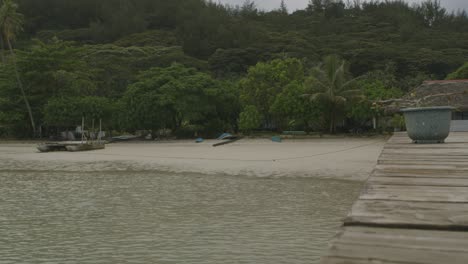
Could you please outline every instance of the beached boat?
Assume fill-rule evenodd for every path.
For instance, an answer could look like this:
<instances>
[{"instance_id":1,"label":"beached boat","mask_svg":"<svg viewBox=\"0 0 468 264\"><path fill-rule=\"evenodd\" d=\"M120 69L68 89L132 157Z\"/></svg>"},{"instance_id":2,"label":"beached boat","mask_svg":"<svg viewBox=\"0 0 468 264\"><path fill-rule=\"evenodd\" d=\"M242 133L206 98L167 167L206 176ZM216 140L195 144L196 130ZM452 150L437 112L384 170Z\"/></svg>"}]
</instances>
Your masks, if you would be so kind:
<instances>
[{"instance_id":1,"label":"beached boat","mask_svg":"<svg viewBox=\"0 0 468 264\"><path fill-rule=\"evenodd\" d=\"M222 140L222 142L216 143L211 146L215 147L221 146L233 143L243 138L229 133L225 133L218 137L218 140Z\"/></svg>"},{"instance_id":2,"label":"beached boat","mask_svg":"<svg viewBox=\"0 0 468 264\"><path fill-rule=\"evenodd\" d=\"M111 137L113 138L111 139L114 143L114 141L128 141L133 140L141 138L140 137L133 135L124 135L122 136Z\"/></svg>"},{"instance_id":3,"label":"beached boat","mask_svg":"<svg viewBox=\"0 0 468 264\"><path fill-rule=\"evenodd\" d=\"M37 149L41 152L45 152L66 151L74 151L72 152L81 151L93 150L104 149L105 147L105 141L97 142L91 142L71 141L68 141L64 142L55 142L41 143L37 145Z\"/></svg>"},{"instance_id":4,"label":"beached boat","mask_svg":"<svg viewBox=\"0 0 468 264\"><path fill-rule=\"evenodd\" d=\"M63 151L67 151L66 147L70 145L77 145L83 143L80 141L64 141L60 142L51 142L41 143L37 145L37 149L41 152L46 152Z\"/></svg>"},{"instance_id":5,"label":"beached boat","mask_svg":"<svg viewBox=\"0 0 468 264\"><path fill-rule=\"evenodd\" d=\"M55 142L51 142L38 144L37 149L41 152L64 151L76 152L81 151L87 151L94 150L105 149L106 141L101 140L101 133L100 131L99 136L97 140L88 140L83 132L81 141L73 141ZM82 130L84 127L84 117L82 123ZM93 122L93 131L94 129L94 120ZM101 124L100 122L100 130L101 132Z\"/></svg>"},{"instance_id":6,"label":"beached boat","mask_svg":"<svg viewBox=\"0 0 468 264\"><path fill-rule=\"evenodd\" d=\"M233 135L229 133L224 133L217 138L219 140L229 140L236 139L239 137L234 135Z\"/></svg>"},{"instance_id":7,"label":"beached boat","mask_svg":"<svg viewBox=\"0 0 468 264\"><path fill-rule=\"evenodd\" d=\"M41 143L37 145L37 149L41 152L45 152L62 151L66 151L66 145L56 142L53 142L49 143Z\"/></svg>"},{"instance_id":8,"label":"beached boat","mask_svg":"<svg viewBox=\"0 0 468 264\"><path fill-rule=\"evenodd\" d=\"M103 143L81 143L83 144L70 145L66 146L66 150L71 152L86 151L97 150L101 149L105 149L105 144Z\"/></svg>"}]
</instances>

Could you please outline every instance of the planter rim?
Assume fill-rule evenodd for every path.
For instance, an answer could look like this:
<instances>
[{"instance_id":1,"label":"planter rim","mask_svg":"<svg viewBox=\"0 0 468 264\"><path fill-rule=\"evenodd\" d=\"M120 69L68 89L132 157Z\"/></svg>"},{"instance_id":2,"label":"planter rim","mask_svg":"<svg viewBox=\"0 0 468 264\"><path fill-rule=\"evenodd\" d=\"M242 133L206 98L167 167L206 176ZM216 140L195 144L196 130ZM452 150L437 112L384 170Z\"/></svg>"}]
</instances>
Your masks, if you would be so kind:
<instances>
[{"instance_id":1,"label":"planter rim","mask_svg":"<svg viewBox=\"0 0 468 264\"><path fill-rule=\"evenodd\" d=\"M399 110L402 112L410 112L427 111L448 110L452 111L457 108L449 106L437 106L435 107L422 107L406 108Z\"/></svg>"}]
</instances>

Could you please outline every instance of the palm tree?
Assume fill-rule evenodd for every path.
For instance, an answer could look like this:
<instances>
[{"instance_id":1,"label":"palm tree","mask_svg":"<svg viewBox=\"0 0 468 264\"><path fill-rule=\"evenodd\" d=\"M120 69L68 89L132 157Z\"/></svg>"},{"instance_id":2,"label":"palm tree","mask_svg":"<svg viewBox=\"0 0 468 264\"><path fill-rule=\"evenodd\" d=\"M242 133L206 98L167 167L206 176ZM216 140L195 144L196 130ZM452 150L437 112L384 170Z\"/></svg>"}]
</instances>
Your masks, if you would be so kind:
<instances>
[{"instance_id":1,"label":"palm tree","mask_svg":"<svg viewBox=\"0 0 468 264\"><path fill-rule=\"evenodd\" d=\"M312 101L321 102L327 106L329 125L329 132L332 133L336 132L337 118L340 113L344 110L344 107L348 100L353 97L360 97L362 92L358 89L351 89L350 85L357 79L351 79L347 73L346 62L337 56L335 55L331 55L324 58L323 64L313 69L312 73L311 84L314 93L305 95L309 97Z\"/></svg>"},{"instance_id":2,"label":"palm tree","mask_svg":"<svg viewBox=\"0 0 468 264\"><path fill-rule=\"evenodd\" d=\"M11 0L4 0L2 5L0 8L0 29L1 39L5 41L7 45L13 62L15 74L17 82L19 88L28 112L33 132L33 135L35 135L36 129L34 120L31 108L28 99L24 90L23 84L20 77L17 65L16 58L11 42L16 39L16 34L22 30L22 25L24 21L23 15L17 12L18 5Z\"/></svg>"}]
</instances>

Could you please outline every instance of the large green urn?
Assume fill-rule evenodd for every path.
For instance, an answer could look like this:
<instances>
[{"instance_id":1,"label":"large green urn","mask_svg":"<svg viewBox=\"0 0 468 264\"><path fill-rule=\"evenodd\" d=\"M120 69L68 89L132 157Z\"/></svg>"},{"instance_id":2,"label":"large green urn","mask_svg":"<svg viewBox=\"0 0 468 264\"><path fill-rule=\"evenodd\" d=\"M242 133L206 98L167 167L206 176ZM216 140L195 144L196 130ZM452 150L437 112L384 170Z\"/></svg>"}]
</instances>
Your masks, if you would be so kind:
<instances>
[{"instance_id":1,"label":"large green urn","mask_svg":"<svg viewBox=\"0 0 468 264\"><path fill-rule=\"evenodd\" d=\"M446 138L449 136L452 116L453 107L422 107L401 109L405 117L406 126L409 137L413 140L414 143L421 144L429 144L444 143Z\"/></svg>"}]
</instances>

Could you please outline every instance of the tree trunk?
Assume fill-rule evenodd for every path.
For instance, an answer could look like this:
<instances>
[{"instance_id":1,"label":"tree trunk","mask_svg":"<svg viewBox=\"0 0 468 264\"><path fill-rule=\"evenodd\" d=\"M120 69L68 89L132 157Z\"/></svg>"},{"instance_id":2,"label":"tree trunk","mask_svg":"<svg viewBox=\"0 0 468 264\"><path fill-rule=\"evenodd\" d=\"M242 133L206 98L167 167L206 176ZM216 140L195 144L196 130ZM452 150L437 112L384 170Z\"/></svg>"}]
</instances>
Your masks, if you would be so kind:
<instances>
[{"instance_id":1,"label":"tree trunk","mask_svg":"<svg viewBox=\"0 0 468 264\"><path fill-rule=\"evenodd\" d=\"M330 132L332 135L335 131L335 117L334 110L333 108L330 112Z\"/></svg>"},{"instance_id":2,"label":"tree trunk","mask_svg":"<svg viewBox=\"0 0 468 264\"><path fill-rule=\"evenodd\" d=\"M5 59L4 50L5 50L4 43L3 34L0 33L0 39L1 55L1 59L2 63L5 63Z\"/></svg>"},{"instance_id":3,"label":"tree trunk","mask_svg":"<svg viewBox=\"0 0 468 264\"><path fill-rule=\"evenodd\" d=\"M16 79L22 95L25 104L28 112L33 132L33 135L35 138L36 130L34 119L30 105L25 93L23 85L20 78L17 66L16 58L10 41L8 37L6 39L10 53L13 59L14 68L15 72Z\"/></svg>"}]
</instances>

